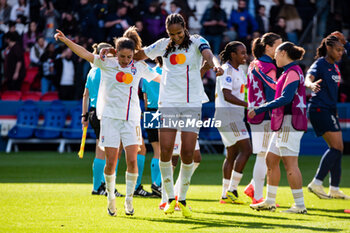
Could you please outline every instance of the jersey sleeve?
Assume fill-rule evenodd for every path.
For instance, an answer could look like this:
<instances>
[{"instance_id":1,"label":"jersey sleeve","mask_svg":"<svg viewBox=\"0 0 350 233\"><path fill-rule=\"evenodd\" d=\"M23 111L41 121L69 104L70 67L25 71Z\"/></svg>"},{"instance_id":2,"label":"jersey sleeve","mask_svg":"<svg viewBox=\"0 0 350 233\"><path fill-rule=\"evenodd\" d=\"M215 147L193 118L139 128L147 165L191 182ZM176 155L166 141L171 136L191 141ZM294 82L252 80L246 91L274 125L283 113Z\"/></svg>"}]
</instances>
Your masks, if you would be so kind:
<instances>
[{"instance_id":1,"label":"jersey sleeve","mask_svg":"<svg viewBox=\"0 0 350 233\"><path fill-rule=\"evenodd\" d=\"M224 74L221 76L216 77L219 79L219 80L221 88L221 90L226 89L227 89L232 91L232 83L233 81L231 76L229 75L228 74L227 69L224 69Z\"/></svg>"},{"instance_id":2,"label":"jersey sleeve","mask_svg":"<svg viewBox=\"0 0 350 233\"><path fill-rule=\"evenodd\" d=\"M140 68L142 78L143 78L149 82L156 78L158 75L152 68L143 61L137 63Z\"/></svg>"},{"instance_id":3,"label":"jersey sleeve","mask_svg":"<svg viewBox=\"0 0 350 233\"><path fill-rule=\"evenodd\" d=\"M318 76L319 72L319 60L318 60L314 62L311 66L307 72L307 74L313 75L316 79L319 75Z\"/></svg>"},{"instance_id":4,"label":"jersey sleeve","mask_svg":"<svg viewBox=\"0 0 350 233\"><path fill-rule=\"evenodd\" d=\"M208 41L202 37L198 35L195 35L191 37L192 42L194 43L201 53L202 53L202 51L206 49L210 49L210 46Z\"/></svg>"},{"instance_id":5,"label":"jersey sleeve","mask_svg":"<svg viewBox=\"0 0 350 233\"><path fill-rule=\"evenodd\" d=\"M164 38L157 41L151 45L145 48L144 47L144 52L146 55L148 57L153 60L157 57L160 56L161 56L165 53L165 49L167 45L168 39L167 39Z\"/></svg>"}]
</instances>

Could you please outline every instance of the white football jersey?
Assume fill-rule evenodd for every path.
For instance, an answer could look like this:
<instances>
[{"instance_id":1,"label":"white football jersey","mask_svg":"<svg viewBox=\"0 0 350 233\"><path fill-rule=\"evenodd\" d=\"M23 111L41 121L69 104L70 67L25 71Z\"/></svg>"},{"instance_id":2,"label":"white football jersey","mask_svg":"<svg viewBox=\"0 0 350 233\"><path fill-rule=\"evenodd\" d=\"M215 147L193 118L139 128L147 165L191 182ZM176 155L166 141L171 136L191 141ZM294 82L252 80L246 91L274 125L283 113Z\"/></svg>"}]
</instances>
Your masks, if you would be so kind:
<instances>
[{"instance_id":1,"label":"white football jersey","mask_svg":"<svg viewBox=\"0 0 350 233\"><path fill-rule=\"evenodd\" d=\"M217 120L221 120L225 119L227 122L228 116L230 119L237 120L242 119L243 121L244 115L244 107L229 103L229 102L224 99L223 89L231 90L231 94L244 102L245 96L245 86L247 83L247 79L243 69L239 66L238 70L233 67L227 62L222 66L224 73L222 76L218 76L216 80L215 100L215 104L216 110L215 117Z\"/></svg>"},{"instance_id":2,"label":"white football jersey","mask_svg":"<svg viewBox=\"0 0 350 233\"><path fill-rule=\"evenodd\" d=\"M163 69L162 78L160 84L160 89L159 102L180 102L184 103L195 102L207 102L208 98L205 93L202 81L200 74L200 70L202 62L202 57L201 52L205 49L210 48L208 43L205 39L198 35L193 35L189 37L192 42L188 49L176 49L176 51L171 53L166 57L162 56L165 54L166 48L170 41L170 38L164 38L145 48L144 51L149 58L154 59L159 56L161 56L163 60Z\"/></svg>"},{"instance_id":3,"label":"white football jersey","mask_svg":"<svg viewBox=\"0 0 350 233\"><path fill-rule=\"evenodd\" d=\"M116 58L107 58L103 62L98 55L95 55L94 64L101 69L101 79L97 102L97 115L100 120L102 116L116 119L140 121L141 113L138 94L138 87L141 78L145 78L148 81L150 81L158 76L156 72L144 62L136 62L132 61L126 68L122 68Z\"/></svg>"}]
</instances>

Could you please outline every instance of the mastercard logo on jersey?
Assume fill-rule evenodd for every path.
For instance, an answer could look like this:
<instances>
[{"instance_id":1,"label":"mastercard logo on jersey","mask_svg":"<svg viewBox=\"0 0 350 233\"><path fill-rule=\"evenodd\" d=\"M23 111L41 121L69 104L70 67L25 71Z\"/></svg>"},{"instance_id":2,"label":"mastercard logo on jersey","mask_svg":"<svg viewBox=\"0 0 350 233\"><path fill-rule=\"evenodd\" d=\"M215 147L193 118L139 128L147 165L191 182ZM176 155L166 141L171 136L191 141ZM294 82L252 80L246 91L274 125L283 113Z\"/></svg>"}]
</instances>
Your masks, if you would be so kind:
<instances>
[{"instance_id":1,"label":"mastercard logo on jersey","mask_svg":"<svg viewBox=\"0 0 350 233\"><path fill-rule=\"evenodd\" d=\"M183 54L172 54L170 57L170 63L173 65L180 64L184 64L186 60L186 56Z\"/></svg>"},{"instance_id":2,"label":"mastercard logo on jersey","mask_svg":"<svg viewBox=\"0 0 350 233\"><path fill-rule=\"evenodd\" d=\"M118 72L116 75L116 80L121 83L129 84L133 81L133 77L130 73Z\"/></svg>"}]
</instances>

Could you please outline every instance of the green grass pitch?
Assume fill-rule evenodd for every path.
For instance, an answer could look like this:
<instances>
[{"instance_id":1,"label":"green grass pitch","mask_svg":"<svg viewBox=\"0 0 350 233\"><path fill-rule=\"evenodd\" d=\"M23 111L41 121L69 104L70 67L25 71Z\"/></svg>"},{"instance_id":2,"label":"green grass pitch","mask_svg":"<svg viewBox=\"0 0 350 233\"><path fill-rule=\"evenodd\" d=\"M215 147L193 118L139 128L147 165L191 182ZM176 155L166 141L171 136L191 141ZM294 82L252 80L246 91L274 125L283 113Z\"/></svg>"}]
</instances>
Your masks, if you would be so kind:
<instances>
[{"instance_id":1,"label":"green grass pitch","mask_svg":"<svg viewBox=\"0 0 350 233\"><path fill-rule=\"evenodd\" d=\"M153 232L350 232L350 214L344 213L344 209L350 209L350 200L321 200L307 191L306 186L311 180L317 168L320 158L316 156L301 156L299 162L303 177L305 202L308 210L308 215L290 215L279 212L289 207L294 202L288 185L285 172L281 163L281 180L277 195L277 202L280 206L275 213L254 211L249 208L248 203L244 205L224 205L218 203L221 193L221 168L224 157L220 155L203 155L203 161L193 176L188 194L188 202L193 210L193 217L189 219L184 219L179 211L170 216L166 216L158 207L160 199L152 198L134 198L135 215L131 217L125 215L123 207L124 198L117 198L118 217L114 218L108 216L106 209L106 196L91 196L92 182L92 169L93 153L89 152L85 154L83 159L79 159L76 153L59 154L52 152L44 152L24 152L9 154L0 153L0 232ZM350 194L350 156L344 156L342 166L343 170L342 175L341 188L345 193ZM241 192L251 178L255 159L253 155L246 166L239 190L239 195L245 195ZM117 180L117 188L121 193L125 193L125 160L121 159ZM143 182L145 189L150 191L150 164L151 156L149 153L146 160ZM326 180L325 187L329 186Z\"/></svg>"}]
</instances>

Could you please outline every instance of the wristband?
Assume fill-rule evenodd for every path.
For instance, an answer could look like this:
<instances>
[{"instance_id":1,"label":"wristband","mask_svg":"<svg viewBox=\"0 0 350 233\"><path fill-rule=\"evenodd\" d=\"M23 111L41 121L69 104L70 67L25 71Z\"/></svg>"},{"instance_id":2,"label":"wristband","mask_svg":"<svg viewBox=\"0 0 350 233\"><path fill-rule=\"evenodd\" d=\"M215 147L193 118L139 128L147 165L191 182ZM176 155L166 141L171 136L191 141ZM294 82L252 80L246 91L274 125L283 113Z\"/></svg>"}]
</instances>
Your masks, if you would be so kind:
<instances>
[{"instance_id":1,"label":"wristband","mask_svg":"<svg viewBox=\"0 0 350 233\"><path fill-rule=\"evenodd\" d=\"M85 118L84 119L84 121L87 121L88 119L88 112L86 112L86 113L81 115L81 117Z\"/></svg>"}]
</instances>

